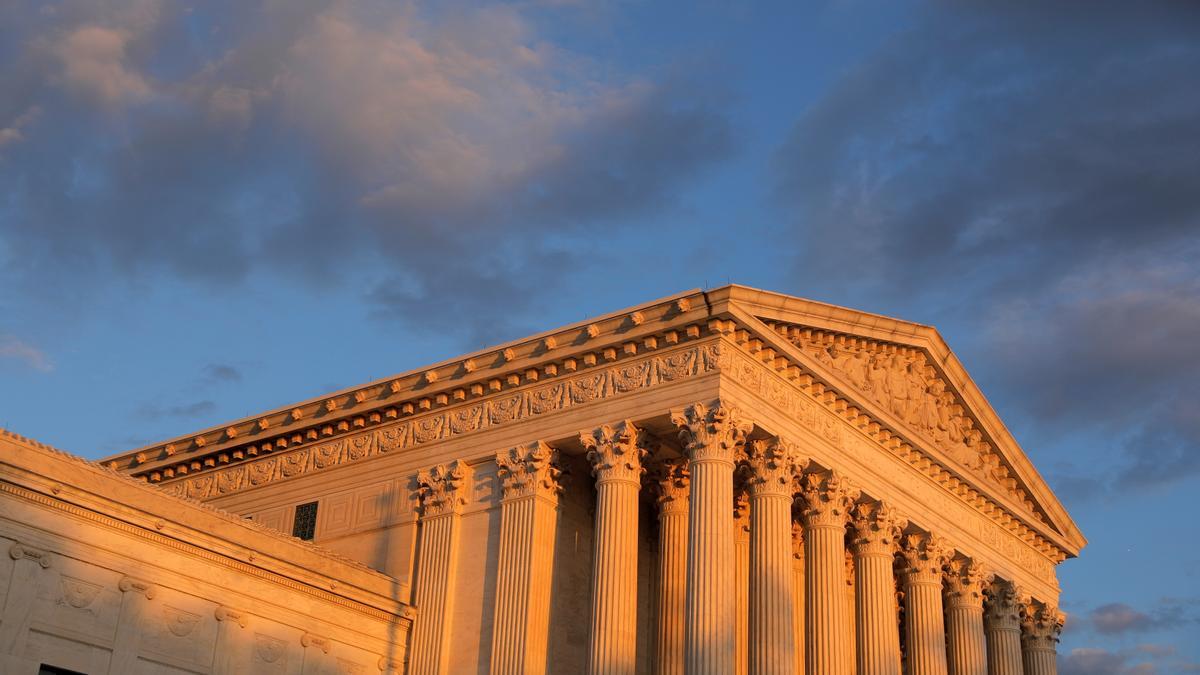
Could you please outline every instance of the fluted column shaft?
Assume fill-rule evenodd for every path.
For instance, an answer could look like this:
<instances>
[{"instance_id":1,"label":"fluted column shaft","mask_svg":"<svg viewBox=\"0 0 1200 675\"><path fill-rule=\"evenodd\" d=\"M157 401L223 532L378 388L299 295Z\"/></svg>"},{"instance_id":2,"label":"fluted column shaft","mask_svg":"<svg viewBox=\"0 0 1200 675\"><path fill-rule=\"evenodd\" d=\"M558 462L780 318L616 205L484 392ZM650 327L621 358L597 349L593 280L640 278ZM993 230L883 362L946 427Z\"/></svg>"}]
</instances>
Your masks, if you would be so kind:
<instances>
[{"instance_id":1,"label":"fluted column shaft","mask_svg":"<svg viewBox=\"0 0 1200 675\"><path fill-rule=\"evenodd\" d=\"M858 675L901 675L901 658L895 597L894 558L900 534L907 521L894 515L889 507L882 503L856 505L853 526L853 549L855 560L857 648L855 653Z\"/></svg>"},{"instance_id":2,"label":"fluted column shaft","mask_svg":"<svg viewBox=\"0 0 1200 675\"><path fill-rule=\"evenodd\" d=\"M1029 604L1022 609L1022 646L1024 675L1057 675L1056 647L1064 622L1064 616L1052 605Z\"/></svg>"},{"instance_id":3,"label":"fluted column shaft","mask_svg":"<svg viewBox=\"0 0 1200 675\"><path fill-rule=\"evenodd\" d=\"M499 453L496 458L502 489L500 535L490 672L494 675L540 675L546 671L555 539L558 515L559 471L557 464L557 453L544 443L537 442Z\"/></svg>"},{"instance_id":4,"label":"fluted column shaft","mask_svg":"<svg viewBox=\"0 0 1200 675\"><path fill-rule=\"evenodd\" d=\"M687 471L686 459L666 465L658 481L659 530L659 552L658 621L656 637L656 673L663 675L685 675L685 629L687 574L688 518L690 476Z\"/></svg>"},{"instance_id":5,"label":"fluted column shaft","mask_svg":"<svg viewBox=\"0 0 1200 675\"><path fill-rule=\"evenodd\" d=\"M1019 593L1010 582L996 582L988 589L985 620L988 666L988 675L1023 675L1021 640L1020 608L1018 600Z\"/></svg>"},{"instance_id":6,"label":"fluted column shaft","mask_svg":"<svg viewBox=\"0 0 1200 675\"><path fill-rule=\"evenodd\" d=\"M443 675L448 673L448 652L456 582L461 513L471 482L471 469L460 460L447 465L439 465L418 474L419 493L421 502L420 536L417 560L417 576L414 597L421 619L414 624L409 671L415 675Z\"/></svg>"},{"instance_id":7,"label":"fluted column shaft","mask_svg":"<svg viewBox=\"0 0 1200 675\"><path fill-rule=\"evenodd\" d=\"M791 524L792 529L793 611L794 656L794 667L793 672L797 675L803 675L805 671L805 611L806 607L805 598L805 568L803 527L801 523L794 520Z\"/></svg>"},{"instance_id":8,"label":"fluted column shaft","mask_svg":"<svg viewBox=\"0 0 1200 675\"><path fill-rule=\"evenodd\" d=\"M949 561L945 569L945 604L947 633L948 663L950 675L987 675L987 652L983 616L983 588L991 582L990 576L982 570L978 563L962 559Z\"/></svg>"},{"instance_id":9,"label":"fluted column shaft","mask_svg":"<svg viewBox=\"0 0 1200 675\"><path fill-rule=\"evenodd\" d=\"M735 602L735 675L748 675L749 655L750 574L750 560L751 550L749 496L735 488L734 518Z\"/></svg>"},{"instance_id":10,"label":"fluted column shaft","mask_svg":"<svg viewBox=\"0 0 1200 675\"><path fill-rule=\"evenodd\" d=\"M644 453L641 432L629 421L614 426L604 425L592 432L580 434L596 479L595 537L588 672L592 675L633 675L636 664L638 496L640 490L641 462Z\"/></svg>"},{"instance_id":11,"label":"fluted column shaft","mask_svg":"<svg viewBox=\"0 0 1200 675\"><path fill-rule=\"evenodd\" d=\"M747 445L748 486L750 502L749 675L795 675L793 583L791 529L792 485L795 465L794 450L777 439L753 442Z\"/></svg>"},{"instance_id":12,"label":"fluted column shaft","mask_svg":"<svg viewBox=\"0 0 1200 675\"><path fill-rule=\"evenodd\" d=\"M845 528L850 508L858 495L836 472L831 472L805 474L802 482L803 518L805 528L806 636L805 653L807 674L814 675L851 672L853 668L847 639L848 609L845 597Z\"/></svg>"},{"instance_id":13,"label":"fluted column shaft","mask_svg":"<svg viewBox=\"0 0 1200 675\"><path fill-rule=\"evenodd\" d=\"M947 662L942 595L942 566L949 558L949 548L937 538L924 535L909 535L905 540L903 551L906 566L903 577L903 587L905 598L907 675L947 675Z\"/></svg>"},{"instance_id":14,"label":"fluted column shaft","mask_svg":"<svg viewBox=\"0 0 1200 675\"><path fill-rule=\"evenodd\" d=\"M686 672L690 675L733 675L735 666L735 607L733 523L730 510L733 500L733 481L734 461L752 424L741 419L737 410L697 403L681 411L672 413L672 421L680 430L680 436L688 457L692 488L689 509L687 613L686 634Z\"/></svg>"}]
</instances>

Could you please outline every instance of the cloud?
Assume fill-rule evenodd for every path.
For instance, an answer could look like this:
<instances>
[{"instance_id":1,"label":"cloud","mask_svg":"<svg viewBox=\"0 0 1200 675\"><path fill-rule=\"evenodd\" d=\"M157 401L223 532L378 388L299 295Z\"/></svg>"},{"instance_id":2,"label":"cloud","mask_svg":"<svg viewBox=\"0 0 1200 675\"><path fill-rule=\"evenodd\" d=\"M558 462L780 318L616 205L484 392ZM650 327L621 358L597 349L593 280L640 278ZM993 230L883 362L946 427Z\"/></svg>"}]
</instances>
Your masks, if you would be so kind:
<instances>
[{"instance_id":1,"label":"cloud","mask_svg":"<svg viewBox=\"0 0 1200 675\"><path fill-rule=\"evenodd\" d=\"M1096 607L1087 614L1083 625L1100 635L1113 636L1135 633L1143 633L1165 629L1176 629L1200 623L1200 619L1195 610L1195 602L1179 598L1164 598L1148 611L1141 611L1123 603L1110 603ZM1143 651L1148 653L1154 650L1154 645L1148 645Z\"/></svg>"},{"instance_id":2,"label":"cloud","mask_svg":"<svg viewBox=\"0 0 1200 675\"><path fill-rule=\"evenodd\" d=\"M127 31L97 26L82 26L70 32L52 49L61 66L60 78L63 85L73 92L92 99L106 106L139 101L150 94L151 87L141 74L125 67L125 53L131 36Z\"/></svg>"},{"instance_id":3,"label":"cloud","mask_svg":"<svg viewBox=\"0 0 1200 675\"><path fill-rule=\"evenodd\" d=\"M800 243L794 271L799 282L897 309L923 308L929 320L955 322L977 338L962 346L978 356L978 372L1020 410L1048 430L1102 429L1113 441L1116 467L1113 480L1066 466L1060 483L1085 495L1114 483L1148 489L1200 474L1200 437L1194 415L1181 404L1200 394L1200 273L1200 195L1192 179L1200 170L1200 90L1189 85L1200 65L1200 47L1192 37L1200 26L1200 9L1184 4L1094 3L1084 15L1065 6L940 5L847 72L803 113L777 159L779 203L795 216L787 233Z\"/></svg>"},{"instance_id":4,"label":"cloud","mask_svg":"<svg viewBox=\"0 0 1200 675\"><path fill-rule=\"evenodd\" d=\"M205 380L215 383L220 382L237 382L242 380L242 374L240 370L232 365L219 363L210 363L203 367L203 375Z\"/></svg>"},{"instance_id":5,"label":"cloud","mask_svg":"<svg viewBox=\"0 0 1200 675\"><path fill-rule=\"evenodd\" d=\"M493 294L485 283L500 281L509 317L532 315L554 286L531 279L500 279L500 272L539 268L546 253L568 252L674 205L682 187L734 152L735 138L720 88L696 74L702 66L678 65L621 75L544 38L536 21L510 6L438 11L391 3L288 3L208 5L187 12L170 4L131 2L93 11L12 12L5 36L12 45L32 45L13 59L17 66L0 82L0 121L37 105L42 112L0 160L0 253L7 256L9 281L33 293L58 293L77 303L104 282L164 275L217 288L239 284L254 274L269 273L320 285L353 283L382 316L416 328L449 326L472 336L493 330ZM72 267L70 279L47 276L48 261ZM191 36L201 25L208 32L201 42Z\"/></svg>"},{"instance_id":6,"label":"cloud","mask_svg":"<svg viewBox=\"0 0 1200 675\"><path fill-rule=\"evenodd\" d=\"M1125 653L1114 652L1101 648L1077 648L1064 655L1058 656L1058 672L1062 675L1151 675L1158 672L1152 663L1144 663L1133 665L1129 664L1130 657Z\"/></svg>"},{"instance_id":7,"label":"cloud","mask_svg":"<svg viewBox=\"0 0 1200 675\"><path fill-rule=\"evenodd\" d=\"M54 368L53 363L43 351L11 335L0 334L0 358L10 358L23 363L29 367L42 372L51 372Z\"/></svg>"},{"instance_id":8,"label":"cloud","mask_svg":"<svg viewBox=\"0 0 1200 675\"><path fill-rule=\"evenodd\" d=\"M145 404L138 409L136 414L140 417L147 420L157 420L167 418L194 418L209 414L216 410L216 404L210 400L203 400L185 404L171 405Z\"/></svg>"}]
</instances>

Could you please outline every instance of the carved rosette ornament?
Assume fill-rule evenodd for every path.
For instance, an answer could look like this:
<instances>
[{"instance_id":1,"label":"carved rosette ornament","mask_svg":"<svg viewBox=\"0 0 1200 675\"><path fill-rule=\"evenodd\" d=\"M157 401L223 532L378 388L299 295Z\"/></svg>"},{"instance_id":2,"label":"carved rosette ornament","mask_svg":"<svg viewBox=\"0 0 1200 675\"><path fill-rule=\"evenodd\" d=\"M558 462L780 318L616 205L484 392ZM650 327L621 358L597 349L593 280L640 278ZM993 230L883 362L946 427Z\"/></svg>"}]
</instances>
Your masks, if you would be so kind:
<instances>
[{"instance_id":1,"label":"carved rosette ornament","mask_svg":"<svg viewBox=\"0 0 1200 675\"><path fill-rule=\"evenodd\" d=\"M738 409L725 407L719 404L712 408L702 403L695 403L679 411L672 411L671 422L679 428L679 435L688 457L694 462L717 461L732 463L745 443L746 437L753 427L753 422L744 418Z\"/></svg>"},{"instance_id":2,"label":"carved rosette ornament","mask_svg":"<svg viewBox=\"0 0 1200 675\"><path fill-rule=\"evenodd\" d=\"M752 496L767 495L790 497L795 474L799 466L807 463L799 458L795 446L777 438L750 441L746 446L746 456L742 463L745 482L747 488Z\"/></svg>"},{"instance_id":3,"label":"carved rosette ornament","mask_svg":"<svg viewBox=\"0 0 1200 675\"><path fill-rule=\"evenodd\" d=\"M949 608L962 606L982 609L985 591L992 583L994 575L987 571L978 563L968 559L956 558L946 563L944 570L945 592Z\"/></svg>"},{"instance_id":4,"label":"carved rosette ornament","mask_svg":"<svg viewBox=\"0 0 1200 675\"><path fill-rule=\"evenodd\" d=\"M620 481L639 484L644 471L643 462L648 454L649 437L629 420L613 425L602 425L590 432L581 432L580 440L587 452L586 457L599 484L611 481Z\"/></svg>"},{"instance_id":5,"label":"carved rosette ornament","mask_svg":"<svg viewBox=\"0 0 1200 675\"><path fill-rule=\"evenodd\" d=\"M496 456L496 461L504 500L530 496L537 496L553 498L561 493L563 472L559 466L558 451L541 441L536 441L531 443L499 452Z\"/></svg>"},{"instance_id":6,"label":"carved rosette ornament","mask_svg":"<svg viewBox=\"0 0 1200 675\"><path fill-rule=\"evenodd\" d=\"M802 518L809 529L820 527L844 528L850 515L851 508L860 495L860 490L850 484L837 471L831 470L826 472L813 472L804 474L800 480L801 486L800 492L803 503Z\"/></svg>"},{"instance_id":7,"label":"carved rosette ornament","mask_svg":"<svg viewBox=\"0 0 1200 675\"><path fill-rule=\"evenodd\" d=\"M427 518L454 513L460 513L467 500L467 494L470 488L472 469L459 459L447 464L440 464L418 473L417 479L419 496L423 517Z\"/></svg>"},{"instance_id":8,"label":"carved rosette ornament","mask_svg":"<svg viewBox=\"0 0 1200 675\"><path fill-rule=\"evenodd\" d=\"M874 503L865 502L854 505L852 512L852 543L854 551L857 555L877 555L891 557L898 550L903 529L907 526L907 519L896 514L890 506L881 501Z\"/></svg>"}]
</instances>

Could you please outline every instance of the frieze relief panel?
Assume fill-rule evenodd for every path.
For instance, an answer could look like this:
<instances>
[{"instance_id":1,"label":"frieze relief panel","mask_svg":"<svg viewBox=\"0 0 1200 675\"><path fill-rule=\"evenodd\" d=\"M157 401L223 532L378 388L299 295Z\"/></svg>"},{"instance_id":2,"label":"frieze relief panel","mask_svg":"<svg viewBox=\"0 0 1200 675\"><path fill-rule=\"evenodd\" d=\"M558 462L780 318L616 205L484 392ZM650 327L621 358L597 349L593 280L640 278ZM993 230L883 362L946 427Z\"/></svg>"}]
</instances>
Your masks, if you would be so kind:
<instances>
[{"instance_id":1,"label":"frieze relief panel","mask_svg":"<svg viewBox=\"0 0 1200 675\"><path fill-rule=\"evenodd\" d=\"M517 422L599 400L614 397L718 370L719 343L711 342L593 370L542 386L504 394L485 400L417 417L362 433L162 484L161 489L175 495L198 500L205 500L374 456Z\"/></svg>"},{"instance_id":2,"label":"frieze relief panel","mask_svg":"<svg viewBox=\"0 0 1200 675\"><path fill-rule=\"evenodd\" d=\"M1010 473L1009 468L968 414L965 405L921 350L913 348L789 325L775 325L776 331L828 368L841 376L860 393L921 434L974 474L1013 497L1041 521L1043 515L1037 512L1031 499Z\"/></svg>"},{"instance_id":3,"label":"frieze relief panel","mask_svg":"<svg viewBox=\"0 0 1200 675\"><path fill-rule=\"evenodd\" d=\"M868 439L848 428L846 423L825 407L817 403L755 361L742 355L728 353L722 356L728 363L723 369L738 383L784 412L802 426L812 430L827 441L864 465L873 467L878 473L917 498L931 509L960 524L979 540L1051 586L1056 587L1054 563L1006 528L988 518L946 490L931 484L928 478L909 470L899 471L887 451Z\"/></svg>"}]
</instances>

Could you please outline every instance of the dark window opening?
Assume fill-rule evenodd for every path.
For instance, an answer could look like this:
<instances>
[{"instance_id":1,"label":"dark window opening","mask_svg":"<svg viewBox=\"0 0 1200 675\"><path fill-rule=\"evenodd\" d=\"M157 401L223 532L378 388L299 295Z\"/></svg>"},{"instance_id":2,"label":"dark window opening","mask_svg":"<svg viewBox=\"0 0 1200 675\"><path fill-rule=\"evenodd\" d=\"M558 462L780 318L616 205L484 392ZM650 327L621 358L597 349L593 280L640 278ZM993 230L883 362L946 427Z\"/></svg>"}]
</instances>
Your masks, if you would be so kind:
<instances>
[{"instance_id":1,"label":"dark window opening","mask_svg":"<svg viewBox=\"0 0 1200 675\"><path fill-rule=\"evenodd\" d=\"M80 672L45 664L41 664L39 668L38 675L86 675Z\"/></svg>"},{"instance_id":2,"label":"dark window opening","mask_svg":"<svg viewBox=\"0 0 1200 675\"><path fill-rule=\"evenodd\" d=\"M318 502L311 502L296 506L292 535L300 539L310 541L314 538L317 512Z\"/></svg>"}]
</instances>

